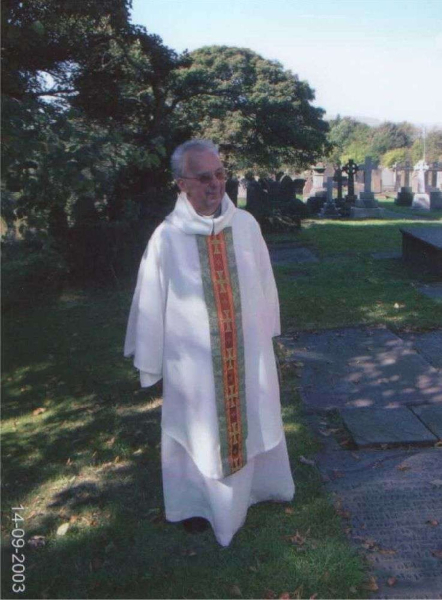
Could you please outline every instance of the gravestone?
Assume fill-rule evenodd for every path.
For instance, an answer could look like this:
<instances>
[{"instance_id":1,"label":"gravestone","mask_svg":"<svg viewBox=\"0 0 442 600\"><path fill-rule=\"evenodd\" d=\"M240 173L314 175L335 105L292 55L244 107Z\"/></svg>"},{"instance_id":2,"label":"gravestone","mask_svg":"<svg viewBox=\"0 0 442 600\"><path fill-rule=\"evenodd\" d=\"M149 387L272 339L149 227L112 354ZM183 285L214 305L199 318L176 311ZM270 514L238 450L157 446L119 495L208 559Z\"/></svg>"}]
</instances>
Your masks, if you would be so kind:
<instances>
[{"instance_id":1,"label":"gravestone","mask_svg":"<svg viewBox=\"0 0 442 600\"><path fill-rule=\"evenodd\" d=\"M429 206L430 210L442 210L442 191L437 187L438 179L438 174L442 169L442 165L437 162L433 162L431 166L428 170L428 172L430 175L429 198Z\"/></svg>"},{"instance_id":2,"label":"gravestone","mask_svg":"<svg viewBox=\"0 0 442 600\"><path fill-rule=\"evenodd\" d=\"M364 191L360 193L359 197L355 202L355 206L351 208L351 218L357 219L360 218L378 218L382 217L383 211L379 206L377 201L371 188L372 174L372 161L370 157L366 157L364 165Z\"/></svg>"},{"instance_id":3,"label":"gravestone","mask_svg":"<svg viewBox=\"0 0 442 600\"><path fill-rule=\"evenodd\" d=\"M348 163L342 167L342 170L347 173L348 177L348 192L345 198L348 202L353 203L356 201L357 197L355 194L354 181L355 176L359 169L357 165L354 163L353 159L349 159Z\"/></svg>"},{"instance_id":4,"label":"gravestone","mask_svg":"<svg viewBox=\"0 0 442 600\"><path fill-rule=\"evenodd\" d=\"M400 231L402 235L402 256L405 261L416 265L436 275L442 276L442 227L401 227Z\"/></svg>"},{"instance_id":5,"label":"gravestone","mask_svg":"<svg viewBox=\"0 0 442 600\"><path fill-rule=\"evenodd\" d=\"M401 188L395 200L395 204L402 206L412 206L413 200L414 195L410 186L410 172L413 170L409 161L406 161L404 165L401 169L404 174L404 184Z\"/></svg>"},{"instance_id":6,"label":"gravestone","mask_svg":"<svg viewBox=\"0 0 442 600\"><path fill-rule=\"evenodd\" d=\"M430 197L428 192L426 179L427 179L428 166L424 160L420 160L414 167L413 185L416 190L413 200L412 209L423 210L430 210Z\"/></svg>"},{"instance_id":7,"label":"gravestone","mask_svg":"<svg viewBox=\"0 0 442 600\"><path fill-rule=\"evenodd\" d=\"M313 188L313 178L311 174L310 173L305 181L305 183L302 192L303 197L305 198L309 198L311 193L311 191Z\"/></svg>"},{"instance_id":8,"label":"gravestone","mask_svg":"<svg viewBox=\"0 0 442 600\"><path fill-rule=\"evenodd\" d=\"M261 225L264 218L268 216L270 212L270 209L268 201L268 196L257 181L252 176L248 175L246 178L247 199L246 204L246 210L252 214Z\"/></svg>"},{"instance_id":9,"label":"gravestone","mask_svg":"<svg viewBox=\"0 0 442 600\"><path fill-rule=\"evenodd\" d=\"M340 217L339 211L337 209L335 203L333 199L333 177L327 177L327 198L325 203L319 215L321 218L335 219Z\"/></svg>"},{"instance_id":10,"label":"gravestone","mask_svg":"<svg viewBox=\"0 0 442 600\"><path fill-rule=\"evenodd\" d=\"M324 184L325 174L324 176L325 171L325 167L319 164L313 168L313 172L312 176L313 180L313 186L310 192L310 196L322 197L326 198L326 190Z\"/></svg>"},{"instance_id":11,"label":"gravestone","mask_svg":"<svg viewBox=\"0 0 442 600\"><path fill-rule=\"evenodd\" d=\"M294 186L294 191L295 195L302 195L303 193L304 187L306 183L306 179L302 178L295 178L293 182Z\"/></svg>"},{"instance_id":12,"label":"gravestone","mask_svg":"<svg viewBox=\"0 0 442 600\"><path fill-rule=\"evenodd\" d=\"M237 206L238 193L239 187L239 181L235 176L231 175L230 175L226 181L226 192L230 199L231 199L235 206Z\"/></svg>"}]
</instances>

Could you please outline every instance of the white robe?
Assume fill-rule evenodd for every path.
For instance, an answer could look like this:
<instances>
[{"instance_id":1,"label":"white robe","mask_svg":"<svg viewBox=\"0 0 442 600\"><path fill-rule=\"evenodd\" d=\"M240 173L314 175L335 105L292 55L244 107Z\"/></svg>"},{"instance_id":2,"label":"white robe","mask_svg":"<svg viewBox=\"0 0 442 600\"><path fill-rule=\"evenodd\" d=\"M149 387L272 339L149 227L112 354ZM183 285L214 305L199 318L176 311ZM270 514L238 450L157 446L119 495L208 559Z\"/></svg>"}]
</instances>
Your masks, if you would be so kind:
<instances>
[{"instance_id":1,"label":"white robe","mask_svg":"<svg viewBox=\"0 0 442 600\"><path fill-rule=\"evenodd\" d=\"M164 447L169 448L171 454L182 451L183 455L201 476L202 485L216 485L232 478L238 481L254 468L255 458L279 446L286 455L279 396L279 389L272 337L280 334L279 307L277 292L267 248L256 220L247 212L236 208L226 194L223 199L221 216L211 219L197 214L183 192L178 198L175 209L154 232L141 261L136 288L130 312L124 351L125 356L134 356L134 366L140 370L141 386L150 386L163 377L162 433L163 437L163 479L170 471L168 457L164 455ZM217 234L226 227L231 227L240 289L245 366L245 393L247 416L247 466L226 479L222 468L208 310L205 301L196 235ZM190 505L178 514L167 498L183 489L168 485L169 477L164 484L167 518L172 521L189 516L204 516L210 520L220 543L226 544L241 524L249 504L253 503L249 490L240 518L233 519L231 533L217 535L215 518L209 518L213 508L211 499L206 498L207 510L200 510L201 498L196 504L192 515L191 499L182 497L182 502L190 501ZM284 491L281 496L275 489L274 499L288 500L293 496L294 486L286 458Z\"/></svg>"}]
</instances>

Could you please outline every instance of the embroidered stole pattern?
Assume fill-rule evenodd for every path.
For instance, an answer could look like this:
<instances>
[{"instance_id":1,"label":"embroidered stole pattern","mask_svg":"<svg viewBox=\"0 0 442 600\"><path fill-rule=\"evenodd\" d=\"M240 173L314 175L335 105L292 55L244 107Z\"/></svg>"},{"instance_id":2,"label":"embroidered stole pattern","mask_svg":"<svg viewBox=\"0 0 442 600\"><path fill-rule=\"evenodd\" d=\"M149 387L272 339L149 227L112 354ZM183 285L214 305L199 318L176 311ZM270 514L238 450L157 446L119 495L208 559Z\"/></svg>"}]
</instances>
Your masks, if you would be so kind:
<instances>
[{"instance_id":1,"label":"embroidered stole pattern","mask_svg":"<svg viewBox=\"0 0 442 600\"><path fill-rule=\"evenodd\" d=\"M247 437L247 421L245 399L245 377L244 346L241 313L241 304L238 275L233 243L232 231L229 226L218 234L208 236L196 235L200 259L205 300L208 308L215 387L215 393L218 417L222 467L224 477L232 474L241 469L247 462L245 441Z\"/></svg>"}]
</instances>

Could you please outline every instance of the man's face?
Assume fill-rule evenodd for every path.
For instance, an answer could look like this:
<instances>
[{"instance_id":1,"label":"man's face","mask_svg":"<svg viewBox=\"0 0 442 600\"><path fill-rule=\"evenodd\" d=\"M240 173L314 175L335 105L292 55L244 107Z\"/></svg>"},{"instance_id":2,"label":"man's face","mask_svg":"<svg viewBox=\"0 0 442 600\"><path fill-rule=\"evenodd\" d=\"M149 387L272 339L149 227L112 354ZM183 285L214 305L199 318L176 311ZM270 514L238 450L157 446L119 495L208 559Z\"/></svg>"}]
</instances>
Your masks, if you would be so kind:
<instances>
[{"instance_id":1,"label":"man's face","mask_svg":"<svg viewBox=\"0 0 442 600\"><path fill-rule=\"evenodd\" d=\"M177 183L181 191L186 192L188 199L197 213L204 215L210 215L214 213L220 204L225 192L225 178L218 179L216 174L220 175L223 170L223 166L218 156L212 152L208 151L190 151L185 156L185 161L183 177L177 179ZM207 179L211 178L207 183L201 182L199 178L205 175Z\"/></svg>"}]
</instances>

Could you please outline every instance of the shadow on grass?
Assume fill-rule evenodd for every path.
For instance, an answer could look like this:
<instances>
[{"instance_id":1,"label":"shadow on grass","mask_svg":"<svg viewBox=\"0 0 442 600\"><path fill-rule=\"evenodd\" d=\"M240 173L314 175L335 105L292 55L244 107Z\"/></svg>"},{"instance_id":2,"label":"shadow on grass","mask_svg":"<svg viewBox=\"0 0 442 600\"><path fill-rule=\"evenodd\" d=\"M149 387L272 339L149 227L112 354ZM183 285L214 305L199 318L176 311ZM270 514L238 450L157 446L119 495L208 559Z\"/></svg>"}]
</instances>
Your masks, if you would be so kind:
<instances>
[{"instance_id":1,"label":"shadow on grass","mask_svg":"<svg viewBox=\"0 0 442 600\"><path fill-rule=\"evenodd\" d=\"M340 531L339 520L323 496L318 476L312 468L298 463L297 456L315 451L316 447L300 420L299 405L289 393L283 407L290 453L297 489L292 511L286 512L287 504L265 503L251 508L246 523L227 550L218 545L211 530L197 536L187 535L179 524L166 523L163 514L160 455L160 386L142 391L131 361L122 359L122 346L131 293L93 296L61 303L47 311L42 307L29 312L10 314L4 329L4 388L3 471L4 493L3 516L3 598L17 596L11 590L11 550L9 534L13 528L11 507L23 504L26 539L43 535L46 543L42 548L25 545L27 588L22 598L231 598L233 585L240 588L242 597L263 597L269 589L278 595L301 587L306 598L315 593L329 597L356 597L360 592L349 596L349 587L359 584L363 576L358 558L350 551ZM301 550L286 538L300 530L308 536ZM58 527L70 523L66 535L57 535ZM39 407L46 410L32 414Z\"/></svg>"}]
</instances>

